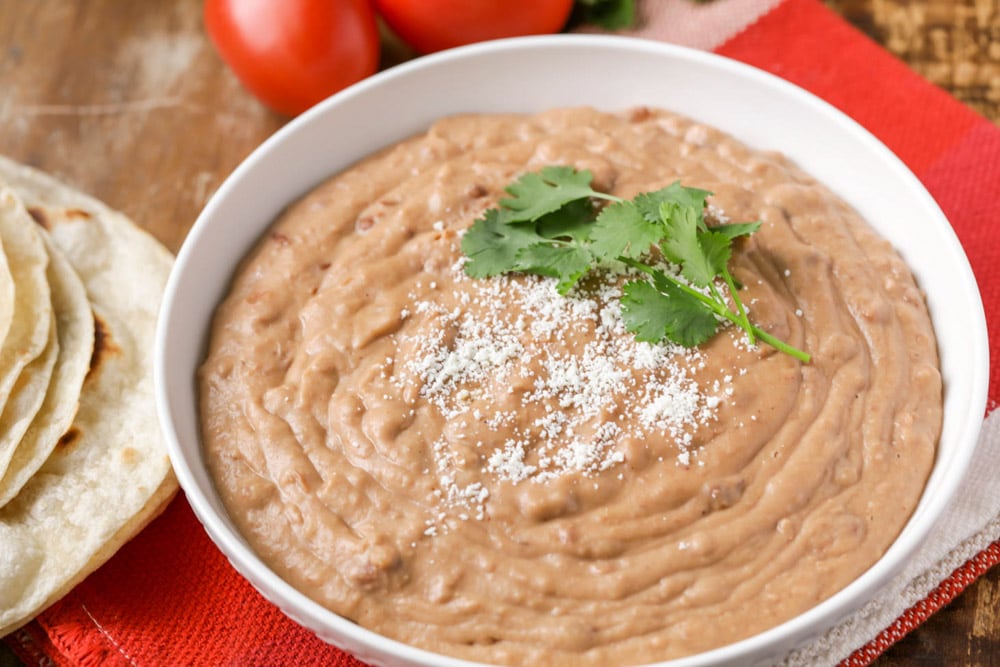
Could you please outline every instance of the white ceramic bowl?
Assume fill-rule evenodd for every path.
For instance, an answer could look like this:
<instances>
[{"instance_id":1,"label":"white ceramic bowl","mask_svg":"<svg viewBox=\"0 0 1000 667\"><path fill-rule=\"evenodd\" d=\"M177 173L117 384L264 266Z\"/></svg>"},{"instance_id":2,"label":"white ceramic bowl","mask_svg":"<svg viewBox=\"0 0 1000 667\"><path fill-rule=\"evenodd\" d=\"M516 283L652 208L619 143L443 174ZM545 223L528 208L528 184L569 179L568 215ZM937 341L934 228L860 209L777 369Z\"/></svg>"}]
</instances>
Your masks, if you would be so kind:
<instances>
[{"instance_id":1,"label":"white ceramic bowl","mask_svg":"<svg viewBox=\"0 0 1000 667\"><path fill-rule=\"evenodd\" d=\"M833 626L876 594L916 550L960 484L973 451L985 408L988 374L988 345L982 305L968 262L946 219L920 183L888 149L841 112L795 86L755 69L718 56L654 42L615 37L562 35L485 43L423 58L381 73L333 97L290 123L251 154L219 189L200 216L182 248L166 289L156 343L156 379L160 417L177 475L191 505L212 539L250 583L291 617L326 640L378 665L469 666L468 662L436 655L376 635L326 610L281 580L255 555L227 517L202 459L195 373L203 357L210 321L237 264L282 209L327 177L377 149L422 130L439 117L459 112L537 111L557 106L588 105L611 110L640 104L668 108L723 129L752 146L784 152L855 207L909 262L926 294L939 341L945 390L944 424L936 465L915 514L886 555L854 583L808 612L762 634L710 652L671 662L671 666L768 663Z\"/></svg>"}]
</instances>

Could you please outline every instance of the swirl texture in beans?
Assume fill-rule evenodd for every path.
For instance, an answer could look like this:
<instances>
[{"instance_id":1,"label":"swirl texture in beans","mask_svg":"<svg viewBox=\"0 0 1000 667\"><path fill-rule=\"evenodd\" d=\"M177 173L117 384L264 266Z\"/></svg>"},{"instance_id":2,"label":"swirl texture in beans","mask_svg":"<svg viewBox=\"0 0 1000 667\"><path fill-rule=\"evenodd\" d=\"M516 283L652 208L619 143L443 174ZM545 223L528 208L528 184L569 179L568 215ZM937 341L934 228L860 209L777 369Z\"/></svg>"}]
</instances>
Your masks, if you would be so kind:
<instances>
[{"instance_id":1,"label":"swirl texture in beans","mask_svg":"<svg viewBox=\"0 0 1000 667\"><path fill-rule=\"evenodd\" d=\"M834 594L871 566L890 545L916 506L933 462L941 419L941 383L934 335L920 290L899 255L845 204L779 154L753 151L721 132L661 110L637 109L615 114L563 108L535 115L471 115L444 119L419 136L387 148L322 184L288 209L244 261L218 313L199 381L206 457L226 507L247 540L282 577L325 606L381 634L434 651L496 664L629 665L687 655L727 644L777 625ZM739 244L731 264L754 323L813 355L806 365L727 328L698 350L635 342L617 315L621 276L595 276L567 297L556 295L551 280L523 275L473 281L462 273L460 236L520 173L555 164L591 170L596 187L627 198L674 182L709 190L712 222L762 220L762 230Z\"/></svg>"}]
</instances>

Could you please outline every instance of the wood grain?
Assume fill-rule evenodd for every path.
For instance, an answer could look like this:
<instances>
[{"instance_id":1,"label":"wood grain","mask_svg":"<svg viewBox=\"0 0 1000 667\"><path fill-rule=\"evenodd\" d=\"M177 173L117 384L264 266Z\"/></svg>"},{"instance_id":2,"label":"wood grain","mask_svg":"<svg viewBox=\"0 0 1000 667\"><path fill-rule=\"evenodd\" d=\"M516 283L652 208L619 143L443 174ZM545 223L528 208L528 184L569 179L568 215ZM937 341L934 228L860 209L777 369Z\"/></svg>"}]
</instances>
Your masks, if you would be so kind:
<instances>
[{"instance_id":1,"label":"wood grain","mask_svg":"<svg viewBox=\"0 0 1000 667\"><path fill-rule=\"evenodd\" d=\"M0 0L0 153L40 168L124 211L176 253L207 198L244 157L285 122L253 101L218 59L202 32L199 0L76 0ZM995 120L1000 120L1000 3L996 0L828 0L829 4L923 74ZM1000 665L1000 570L993 570L878 661L879 666L924 665ZM0 667L20 664L4 649L0 651Z\"/></svg>"},{"instance_id":2,"label":"wood grain","mask_svg":"<svg viewBox=\"0 0 1000 667\"><path fill-rule=\"evenodd\" d=\"M931 82L947 90L960 100L995 122L1000 122L1000 0L826 0L828 4Z\"/></svg>"},{"instance_id":3,"label":"wood grain","mask_svg":"<svg viewBox=\"0 0 1000 667\"><path fill-rule=\"evenodd\" d=\"M248 153L283 124L282 119L270 113L250 98L222 65L202 33L199 1L147 0L142 2L39 0L0 0L0 42L5 50L0 70L0 152L45 170L124 211L175 252L210 194Z\"/></svg>"}]
</instances>

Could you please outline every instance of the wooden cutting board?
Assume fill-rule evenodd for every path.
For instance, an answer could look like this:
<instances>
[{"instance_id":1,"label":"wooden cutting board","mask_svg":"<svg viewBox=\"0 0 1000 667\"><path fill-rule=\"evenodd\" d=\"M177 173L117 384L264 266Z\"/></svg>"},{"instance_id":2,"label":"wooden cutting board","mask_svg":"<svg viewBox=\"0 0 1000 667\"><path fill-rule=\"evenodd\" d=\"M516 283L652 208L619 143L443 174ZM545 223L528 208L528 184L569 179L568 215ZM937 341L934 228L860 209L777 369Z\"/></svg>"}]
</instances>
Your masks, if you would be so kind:
<instances>
[{"instance_id":1,"label":"wooden cutting board","mask_svg":"<svg viewBox=\"0 0 1000 667\"><path fill-rule=\"evenodd\" d=\"M1000 0L826 0L828 4L931 82L949 91L957 98L994 121L1000 123Z\"/></svg>"},{"instance_id":2,"label":"wooden cutting board","mask_svg":"<svg viewBox=\"0 0 1000 667\"><path fill-rule=\"evenodd\" d=\"M264 109L242 89L213 52L202 31L199 0L87 0L0 0L0 153L42 169L124 211L176 253L207 198L246 155L286 122ZM996 121L1000 119L1000 2L996 0L828 0L829 4L916 69ZM987 665L1000 650L1000 570L994 570L878 661L878 665ZM0 667L20 664L4 649L0 651Z\"/></svg>"}]
</instances>

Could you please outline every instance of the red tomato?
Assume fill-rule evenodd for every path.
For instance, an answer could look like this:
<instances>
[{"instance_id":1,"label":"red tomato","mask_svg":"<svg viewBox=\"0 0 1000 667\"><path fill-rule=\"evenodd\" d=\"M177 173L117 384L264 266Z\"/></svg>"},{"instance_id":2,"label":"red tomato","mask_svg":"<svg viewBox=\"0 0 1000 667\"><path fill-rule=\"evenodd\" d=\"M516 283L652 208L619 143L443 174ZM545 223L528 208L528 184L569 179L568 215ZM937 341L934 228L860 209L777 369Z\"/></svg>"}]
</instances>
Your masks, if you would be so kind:
<instances>
[{"instance_id":1,"label":"red tomato","mask_svg":"<svg viewBox=\"0 0 1000 667\"><path fill-rule=\"evenodd\" d=\"M296 115L337 91L374 73L379 63L379 36L374 12L368 0L204 0L204 20L208 34L220 54L246 88L271 109L286 115Z\"/></svg>"},{"instance_id":2,"label":"red tomato","mask_svg":"<svg viewBox=\"0 0 1000 667\"><path fill-rule=\"evenodd\" d=\"M475 42L514 36L555 33L563 28L573 7L573 0L374 0L377 11L400 38L419 52L428 53Z\"/></svg>"}]
</instances>

